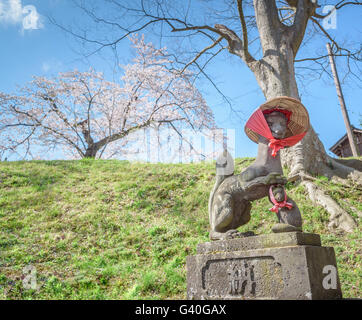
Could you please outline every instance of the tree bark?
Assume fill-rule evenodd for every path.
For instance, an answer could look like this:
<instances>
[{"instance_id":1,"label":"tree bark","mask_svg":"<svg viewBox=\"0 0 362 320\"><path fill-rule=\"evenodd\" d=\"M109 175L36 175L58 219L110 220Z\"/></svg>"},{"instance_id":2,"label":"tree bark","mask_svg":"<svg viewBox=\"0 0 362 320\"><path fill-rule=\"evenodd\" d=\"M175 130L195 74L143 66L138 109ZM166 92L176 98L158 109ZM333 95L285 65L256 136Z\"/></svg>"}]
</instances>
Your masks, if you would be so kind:
<instances>
[{"instance_id":1,"label":"tree bark","mask_svg":"<svg viewBox=\"0 0 362 320\"><path fill-rule=\"evenodd\" d=\"M93 158L94 160L95 156L96 158L97 152L100 150L94 146L93 144L92 146L88 147L84 156L84 158Z\"/></svg>"}]
</instances>

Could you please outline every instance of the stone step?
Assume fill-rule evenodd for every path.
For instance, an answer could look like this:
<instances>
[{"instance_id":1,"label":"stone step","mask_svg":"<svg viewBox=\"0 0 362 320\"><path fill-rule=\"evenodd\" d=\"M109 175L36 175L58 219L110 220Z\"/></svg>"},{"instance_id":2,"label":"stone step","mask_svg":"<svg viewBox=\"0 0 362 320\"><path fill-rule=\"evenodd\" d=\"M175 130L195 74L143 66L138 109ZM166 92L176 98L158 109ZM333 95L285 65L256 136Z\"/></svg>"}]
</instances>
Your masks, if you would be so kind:
<instances>
[{"instance_id":1,"label":"stone step","mask_svg":"<svg viewBox=\"0 0 362 320\"><path fill-rule=\"evenodd\" d=\"M204 254L222 252L227 252L251 250L269 248L282 247L306 245L313 246L321 246L320 236L317 234L298 232L289 232L285 233L278 233L259 235L242 238L209 242L198 244L197 249L197 254Z\"/></svg>"}]
</instances>

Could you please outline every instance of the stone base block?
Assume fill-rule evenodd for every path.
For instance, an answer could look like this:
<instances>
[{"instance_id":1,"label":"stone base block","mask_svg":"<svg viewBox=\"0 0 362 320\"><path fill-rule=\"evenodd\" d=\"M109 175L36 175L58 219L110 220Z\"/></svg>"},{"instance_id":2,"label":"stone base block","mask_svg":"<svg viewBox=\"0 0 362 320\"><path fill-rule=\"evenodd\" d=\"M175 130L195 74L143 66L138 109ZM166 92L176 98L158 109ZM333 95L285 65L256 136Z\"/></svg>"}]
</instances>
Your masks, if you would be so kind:
<instances>
[{"instance_id":1,"label":"stone base block","mask_svg":"<svg viewBox=\"0 0 362 320\"><path fill-rule=\"evenodd\" d=\"M321 247L319 235L299 232L272 234L199 244L197 248L197 255L187 257L187 293L188 299L340 299L342 296L334 251L333 247Z\"/></svg>"}]
</instances>

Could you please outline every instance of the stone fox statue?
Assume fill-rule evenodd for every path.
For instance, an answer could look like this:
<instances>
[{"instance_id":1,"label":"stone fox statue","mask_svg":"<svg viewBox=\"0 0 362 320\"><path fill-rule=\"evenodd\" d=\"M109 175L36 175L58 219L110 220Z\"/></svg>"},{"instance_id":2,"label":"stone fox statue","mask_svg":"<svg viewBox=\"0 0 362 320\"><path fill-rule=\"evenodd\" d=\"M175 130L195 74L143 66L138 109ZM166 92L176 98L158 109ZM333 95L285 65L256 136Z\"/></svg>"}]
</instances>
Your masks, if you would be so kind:
<instances>
[{"instance_id":1,"label":"stone fox statue","mask_svg":"<svg viewBox=\"0 0 362 320\"><path fill-rule=\"evenodd\" d=\"M237 228L247 223L250 219L251 201L268 196L273 198L274 210L277 214L279 222L272 228L273 232L301 231L302 221L300 212L294 201L285 195L283 187L286 183L281 164L279 148L293 145L304 136L309 125L309 119L305 109L298 100L286 97L280 97L266 103L259 108L258 115L254 120L263 122L266 133L261 129L247 123L246 132L250 138L258 143L258 153L255 161L239 175L233 175L234 167L233 160L226 150L217 161L217 171L216 182L209 198L210 240L217 240L227 239L251 235L253 233L240 233ZM302 121L298 115L294 115L293 122L298 122L300 126L295 135L290 128L295 126L291 121L291 115L298 112L303 107L308 118Z\"/></svg>"}]
</instances>

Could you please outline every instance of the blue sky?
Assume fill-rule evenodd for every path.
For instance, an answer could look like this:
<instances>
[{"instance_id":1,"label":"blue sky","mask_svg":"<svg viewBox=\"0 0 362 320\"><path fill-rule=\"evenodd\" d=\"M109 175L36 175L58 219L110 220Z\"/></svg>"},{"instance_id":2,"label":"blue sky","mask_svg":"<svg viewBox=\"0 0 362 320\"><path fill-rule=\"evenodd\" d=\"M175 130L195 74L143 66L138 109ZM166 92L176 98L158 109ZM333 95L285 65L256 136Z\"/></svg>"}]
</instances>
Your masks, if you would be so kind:
<instances>
[{"instance_id":1,"label":"blue sky","mask_svg":"<svg viewBox=\"0 0 362 320\"><path fill-rule=\"evenodd\" d=\"M29 81L33 75L51 75L61 71L71 70L75 68L82 70L87 69L90 65L98 71L102 71L111 77L111 71L112 61L106 59L106 53L101 57L93 56L87 61L82 60L75 50L77 46L75 41L53 25L49 23L45 16L50 14L60 21L68 23L74 21L83 22L83 17L73 7L69 0L0 0L0 37L2 41L0 56L0 91L9 92L16 92L16 85L22 85ZM224 54L210 67L209 71L223 91L234 103L233 107L241 112L239 118L231 113L227 105L206 80L198 84L214 114L218 125L224 128L234 128L236 132L236 157L256 156L256 145L247 138L243 130L245 122L255 108L264 102L264 98L252 74L242 62L236 58ZM331 78L326 77L316 80L305 79L299 87L302 101L309 111L312 124L327 150L346 132L335 88ZM362 10L358 8L346 8L337 15L337 28L328 30L332 36L349 41L361 41L361 19ZM352 79L343 85L343 90L351 122L354 126L359 126L359 121L362 117L361 98L361 90ZM320 52L325 52L326 41L320 38L311 43L312 50L319 48ZM123 64L129 62L128 45L127 39L122 45L125 53L121 58ZM12 1L13 11L11 17L7 16L7 11ZM342 72L345 67L339 63ZM327 3L334 4L333 0Z\"/></svg>"}]
</instances>

